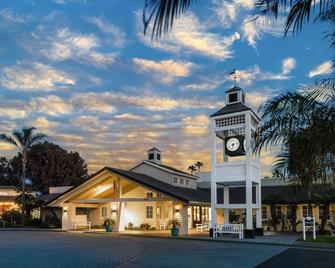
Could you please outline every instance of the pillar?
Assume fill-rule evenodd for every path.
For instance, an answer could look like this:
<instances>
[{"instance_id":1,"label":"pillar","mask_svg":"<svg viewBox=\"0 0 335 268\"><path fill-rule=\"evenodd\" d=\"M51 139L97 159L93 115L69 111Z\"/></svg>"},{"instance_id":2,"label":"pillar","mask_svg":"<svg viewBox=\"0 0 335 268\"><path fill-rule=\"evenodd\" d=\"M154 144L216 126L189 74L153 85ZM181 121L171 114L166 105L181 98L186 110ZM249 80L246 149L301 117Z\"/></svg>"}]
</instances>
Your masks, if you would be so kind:
<instances>
[{"instance_id":1,"label":"pillar","mask_svg":"<svg viewBox=\"0 0 335 268\"><path fill-rule=\"evenodd\" d=\"M217 222L216 215L217 194L216 173L216 139L215 126L215 122L213 119L211 122L211 172L211 228L215 227Z\"/></svg>"},{"instance_id":2,"label":"pillar","mask_svg":"<svg viewBox=\"0 0 335 268\"><path fill-rule=\"evenodd\" d=\"M229 186L224 186L224 205L228 205L229 203ZM226 208L224 210L224 224L229 224L229 210L230 209Z\"/></svg>"},{"instance_id":3,"label":"pillar","mask_svg":"<svg viewBox=\"0 0 335 268\"><path fill-rule=\"evenodd\" d=\"M65 230L70 230L73 228L72 225L71 219L75 216L75 206L69 203L67 204L65 204L62 208L62 229Z\"/></svg>"},{"instance_id":4,"label":"pillar","mask_svg":"<svg viewBox=\"0 0 335 268\"><path fill-rule=\"evenodd\" d=\"M182 225L180 230L180 234L185 235L189 234L188 233L188 207L187 205L183 205L181 211Z\"/></svg>"},{"instance_id":5,"label":"pillar","mask_svg":"<svg viewBox=\"0 0 335 268\"><path fill-rule=\"evenodd\" d=\"M254 238L253 221L252 216L252 164L251 166L252 158L252 150L248 149L246 153L245 163L246 185L245 190L246 188L246 227L245 238ZM250 148L251 134L251 116L248 112L245 116L245 132L246 148Z\"/></svg>"}]
</instances>

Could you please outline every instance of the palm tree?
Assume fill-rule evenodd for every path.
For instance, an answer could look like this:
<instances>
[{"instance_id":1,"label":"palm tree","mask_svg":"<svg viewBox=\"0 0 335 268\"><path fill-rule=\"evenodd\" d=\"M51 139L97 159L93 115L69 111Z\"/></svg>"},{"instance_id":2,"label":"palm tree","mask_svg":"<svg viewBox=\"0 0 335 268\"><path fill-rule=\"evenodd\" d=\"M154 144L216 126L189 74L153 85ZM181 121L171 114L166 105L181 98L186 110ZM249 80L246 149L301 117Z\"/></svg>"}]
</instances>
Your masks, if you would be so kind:
<instances>
[{"instance_id":1,"label":"palm tree","mask_svg":"<svg viewBox=\"0 0 335 268\"><path fill-rule=\"evenodd\" d=\"M314 201L315 205L319 205L317 206L323 205L324 207L323 213L321 219L321 223L319 231L321 234L324 233L326 224L330 213L330 204L334 202L335 200L335 196L334 192L328 192L330 193L322 194L315 194L315 198Z\"/></svg>"},{"instance_id":2,"label":"palm tree","mask_svg":"<svg viewBox=\"0 0 335 268\"><path fill-rule=\"evenodd\" d=\"M334 182L334 173L335 163L334 159L335 153L335 142L333 138L335 134L335 91L334 87L328 87L326 83L321 83L303 86L296 92L289 92L275 96L260 107L262 121L258 129L256 137L256 151L273 147L281 147L281 153L277 154L277 161L275 167L285 179L292 183L299 185L306 193L309 200L311 199L312 187L313 183L318 182Z\"/></svg>"},{"instance_id":3,"label":"palm tree","mask_svg":"<svg viewBox=\"0 0 335 268\"><path fill-rule=\"evenodd\" d=\"M188 167L188 170L192 171L191 172L191 174L195 173L193 172L196 171L196 167L193 165L192 165Z\"/></svg>"},{"instance_id":4,"label":"palm tree","mask_svg":"<svg viewBox=\"0 0 335 268\"><path fill-rule=\"evenodd\" d=\"M22 130L17 130L13 132L13 133L9 135L5 134L0 134L0 140L9 144L13 145L18 148L21 159L22 169L21 176L21 200L22 222L23 226L25 223L26 209L26 202L25 198L26 192L26 176L27 154L31 146L32 146L47 136L41 133L34 133L35 127L31 127L29 128L22 128Z\"/></svg>"},{"instance_id":5,"label":"palm tree","mask_svg":"<svg viewBox=\"0 0 335 268\"><path fill-rule=\"evenodd\" d=\"M271 196L265 197L263 203L270 205L271 222L274 232L277 232L277 224L279 223L280 217L282 215L277 215L276 206L276 205L281 203L283 201L280 195L273 195Z\"/></svg>"},{"instance_id":6,"label":"palm tree","mask_svg":"<svg viewBox=\"0 0 335 268\"><path fill-rule=\"evenodd\" d=\"M197 161L195 164L195 165L198 169L198 173L199 171L200 173L201 167L203 167L203 162Z\"/></svg>"},{"instance_id":7,"label":"palm tree","mask_svg":"<svg viewBox=\"0 0 335 268\"><path fill-rule=\"evenodd\" d=\"M285 33L286 33L293 28L293 32L297 32L301 30L304 23L315 22L330 22L330 30L328 36L332 41L332 45L335 46L335 2L332 0L322 0L318 1L306 0L293 0L289 1L285 0L256 0L255 5L260 15L273 15L277 18L283 10L289 10L286 20ZM159 37L169 31L172 27L175 19L185 13L196 0L145 0L145 4L143 12L144 34L145 34L149 28L151 31L152 37ZM149 24L153 22L151 26Z\"/></svg>"}]
</instances>

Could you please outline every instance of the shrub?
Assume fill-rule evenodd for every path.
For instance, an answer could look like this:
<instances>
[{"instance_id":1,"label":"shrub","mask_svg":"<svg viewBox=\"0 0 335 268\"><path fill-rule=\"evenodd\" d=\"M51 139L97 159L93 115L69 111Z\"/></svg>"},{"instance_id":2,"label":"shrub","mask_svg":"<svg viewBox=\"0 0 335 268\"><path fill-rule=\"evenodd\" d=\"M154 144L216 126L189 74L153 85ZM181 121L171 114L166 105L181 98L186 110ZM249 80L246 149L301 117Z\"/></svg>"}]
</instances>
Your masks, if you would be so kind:
<instances>
[{"instance_id":1,"label":"shrub","mask_svg":"<svg viewBox=\"0 0 335 268\"><path fill-rule=\"evenodd\" d=\"M151 225L148 223L142 223L139 227L140 230L144 230L144 231L152 229Z\"/></svg>"},{"instance_id":2,"label":"shrub","mask_svg":"<svg viewBox=\"0 0 335 268\"><path fill-rule=\"evenodd\" d=\"M50 214L46 215L44 223L50 227L53 228L58 227L62 226L61 225L60 221L58 217L54 215L48 215Z\"/></svg>"},{"instance_id":3,"label":"shrub","mask_svg":"<svg viewBox=\"0 0 335 268\"><path fill-rule=\"evenodd\" d=\"M17 210L12 209L14 210L9 210L4 212L1 217L3 221L7 222L10 226L16 226L20 224L21 224L21 213Z\"/></svg>"},{"instance_id":4,"label":"shrub","mask_svg":"<svg viewBox=\"0 0 335 268\"><path fill-rule=\"evenodd\" d=\"M115 221L109 218L108 218L104 220L104 224L105 228L107 226L113 226L115 223Z\"/></svg>"}]
</instances>

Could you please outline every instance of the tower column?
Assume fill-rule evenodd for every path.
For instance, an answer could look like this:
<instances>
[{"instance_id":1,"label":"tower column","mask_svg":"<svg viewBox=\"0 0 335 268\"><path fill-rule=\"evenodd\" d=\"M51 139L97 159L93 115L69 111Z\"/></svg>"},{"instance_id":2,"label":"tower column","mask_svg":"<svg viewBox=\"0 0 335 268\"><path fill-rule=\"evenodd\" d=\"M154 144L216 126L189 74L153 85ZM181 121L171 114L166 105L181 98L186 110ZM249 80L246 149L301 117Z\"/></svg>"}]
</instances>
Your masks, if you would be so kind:
<instances>
[{"instance_id":1,"label":"tower column","mask_svg":"<svg viewBox=\"0 0 335 268\"><path fill-rule=\"evenodd\" d=\"M228 205L229 203L229 186L224 186L224 205ZM230 209L226 208L224 210L224 224L229 224L229 210Z\"/></svg>"},{"instance_id":2,"label":"tower column","mask_svg":"<svg viewBox=\"0 0 335 268\"><path fill-rule=\"evenodd\" d=\"M217 197L217 193L216 174L216 133L214 127L215 129L215 122L213 119L211 122L211 228L215 228L217 221L216 209Z\"/></svg>"}]
</instances>

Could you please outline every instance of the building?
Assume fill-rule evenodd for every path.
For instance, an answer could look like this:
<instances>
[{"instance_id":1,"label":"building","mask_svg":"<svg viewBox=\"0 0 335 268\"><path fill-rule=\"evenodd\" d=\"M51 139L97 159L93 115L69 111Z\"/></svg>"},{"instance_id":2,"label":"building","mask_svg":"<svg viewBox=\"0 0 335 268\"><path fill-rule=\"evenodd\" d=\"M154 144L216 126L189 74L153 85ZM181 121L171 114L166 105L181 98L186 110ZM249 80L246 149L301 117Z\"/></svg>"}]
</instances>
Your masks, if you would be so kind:
<instances>
[{"instance_id":1,"label":"building","mask_svg":"<svg viewBox=\"0 0 335 268\"><path fill-rule=\"evenodd\" d=\"M62 208L62 229L71 229L80 223L90 222L92 226L101 226L106 218L112 218L115 222L114 231L123 231L128 226L139 226L146 223L156 230L166 228L166 224L173 219L177 219L181 224L180 230L182 234L187 234L189 229L193 228L194 224L209 220L210 214L209 189L201 189L197 187L197 177L161 163L162 159L160 150L153 148L147 151L147 159L137 163L128 170L124 170L108 167L103 168L94 174L86 181L80 185L72 188L59 195L48 202L47 207Z\"/></svg>"},{"instance_id":2,"label":"building","mask_svg":"<svg viewBox=\"0 0 335 268\"><path fill-rule=\"evenodd\" d=\"M0 186L0 216L5 212L11 210L19 210L20 208L15 202L19 194L14 186Z\"/></svg>"}]
</instances>

